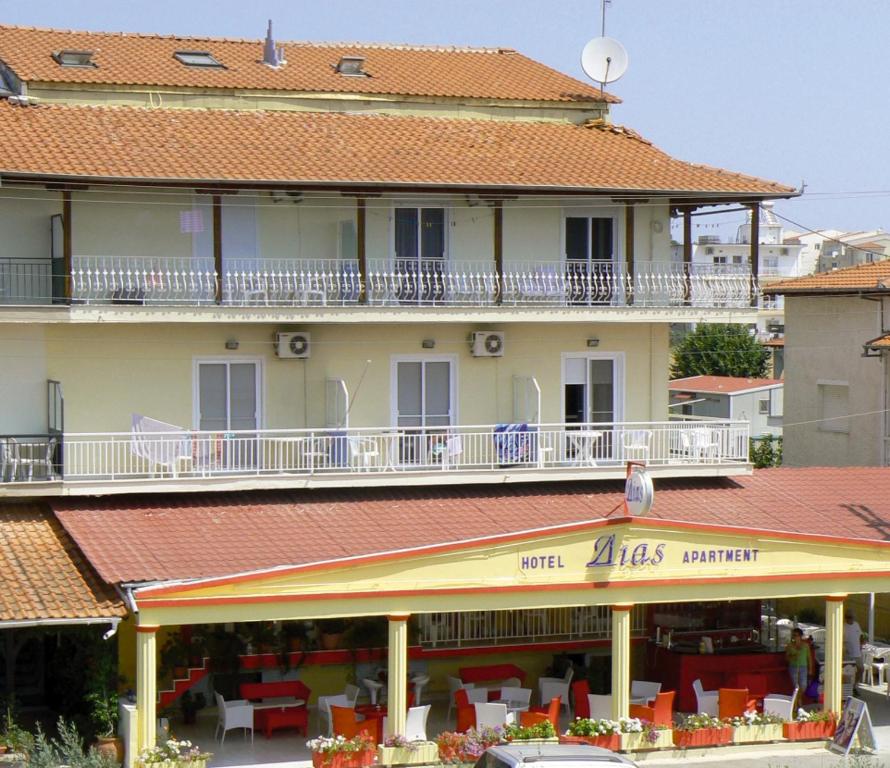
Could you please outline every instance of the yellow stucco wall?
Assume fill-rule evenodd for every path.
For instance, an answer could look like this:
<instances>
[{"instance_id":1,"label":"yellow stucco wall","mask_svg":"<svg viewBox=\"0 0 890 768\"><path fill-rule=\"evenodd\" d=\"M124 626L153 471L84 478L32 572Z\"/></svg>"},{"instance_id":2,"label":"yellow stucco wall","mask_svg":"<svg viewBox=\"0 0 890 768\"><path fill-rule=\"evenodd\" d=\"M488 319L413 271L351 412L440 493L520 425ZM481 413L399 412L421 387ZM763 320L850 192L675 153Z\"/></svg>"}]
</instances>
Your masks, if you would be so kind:
<instances>
[{"instance_id":1,"label":"yellow stucco wall","mask_svg":"<svg viewBox=\"0 0 890 768\"><path fill-rule=\"evenodd\" d=\"M47 190L35 185L20 186L8 185L4 183L0 191L0 258L50 259L51 245L51 216L62 212L61 192Z\"/></svg>"},{"instance_id":2,"label":"yellow stucco wall","mask_svg":"<svg viewBox=\"0 0 890 768\"><path fill-rule=\"evenodd\" d=\"M65 397L67 432L127 431L134 412L186 427L193 427L194 375L196 359L220 360L261 359L265 428L325 427L325 379L343 378L354 401L349 426L390 426L391 418L392 363L394 356L449 356L457 362L457 420L458 424L490 424L513 420L513 376L535 376L542 390L543 422L562 422L562 354L618 355L624 365L624 421L665 420L667 413L666 364L668 352L668 332L665 324L515 324L503 328L463 324L316 326L241 325L219 323L190 325L49 325L45 327L47 376L62 381ZM313 352L308 360L277 359L272 344L276 330L309 330ZM506 355L501 358L472 358L467 337L475 330L505 330ZM238 351L226 351L225 342L231 339L239 342ZM434 350L421 349L422 339L435 339ZM587 349L588 337L600 338L596 350Z\"/></svg>"}]
</instances>

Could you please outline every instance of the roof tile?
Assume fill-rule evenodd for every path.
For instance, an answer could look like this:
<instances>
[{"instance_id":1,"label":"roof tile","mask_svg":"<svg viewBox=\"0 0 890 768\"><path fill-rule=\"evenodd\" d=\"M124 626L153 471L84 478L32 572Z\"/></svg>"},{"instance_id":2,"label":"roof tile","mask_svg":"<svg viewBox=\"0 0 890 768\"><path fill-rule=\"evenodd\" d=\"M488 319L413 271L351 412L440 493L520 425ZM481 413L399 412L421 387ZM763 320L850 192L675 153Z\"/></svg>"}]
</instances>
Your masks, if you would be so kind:
<instances>
[{"instance_id":1,"label":"roof tile","mask_svg":"<svg viewBox=\"0 0 890 768\"><path fill-rule=\"evenodd\" d=\"M785 383L780 379L753 378L699 375L669 381L669 390L674 391L683 391L719 394L732 394L779 385Z\"/></svg>"},{"instance_id":2,"label":"roof tile","mask_svg":"<svg viewBox=\"0 0 890 768\"><path fill-rule=\"evenodd\" d=\"M814 293L845 293L866 291L875 292L890 292L890 260L882 261L819 273L791 280L771 284L763 287L764 294L783 294L788 295Z\"/></svg>"}]
</instances>

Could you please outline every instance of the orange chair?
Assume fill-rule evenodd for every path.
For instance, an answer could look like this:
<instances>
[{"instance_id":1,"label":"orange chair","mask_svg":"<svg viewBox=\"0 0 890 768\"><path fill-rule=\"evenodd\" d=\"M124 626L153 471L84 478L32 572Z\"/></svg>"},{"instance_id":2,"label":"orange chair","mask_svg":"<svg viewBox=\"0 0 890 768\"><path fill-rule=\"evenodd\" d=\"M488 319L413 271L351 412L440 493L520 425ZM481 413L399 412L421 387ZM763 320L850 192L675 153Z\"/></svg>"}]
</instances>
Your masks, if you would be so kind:
<instances>
[{"instance_id":1,"label":"orange chair","mask_svg":"<svg viewBox=\"0 0 890 768\"><path fill-rule=\"evenodd\" d=\"M456 732L465 732L471 728L475 728L476 724L476 720L475 705L470 703L466 690L462 688L455 691L454 695L457 721L456 721Z\"/></svg>"},{"instance_id":2,"label":"orange chair","mask_svg":"<svg viewBox=\"0 0 890 768\"><path fill-rule=\"evenodd\" d=\"M574 704L574 712L576 718L582 718L586 719L590 717L590 712L588 695L590 691L589 685L587 680L581 680L572 683L571 687Z\"/></svg>"},{"instance_id":3,"label":"orange chair","mask_svg":"<svg viewBox=\"0 0 890 768\"><path fill-rule=\"evenodd\" d=\"M718 712L721 719L741 716L748 711L753 711L756 707L756 700L749 698L749 692L747 688L740 689L724 688L720 688L718 699Z\"/></svg>"},{"instance_id":4,"label":"orange chair","mask_svg":"<svg viewBox=\"0 0 890 768\"><path fill-rule=\"evenodd\" d=\"M559 731L559 717L561 705L561 698L558 696L552 698L549 705L546 709L540 708L533 708L528 711L520 712L520 725L523 727L529 727L540 723L549 720L557 732Z\"/></svg>"},{"instance_id":5,"label":"orange chair","mask_svg":"<svg viewBox=\"0 0 890 768\"><path fill-rule=\"evenodd\" d=\"M638 718L652 723L656 725L663 725L669 727L673 725L673 707L676 691L659 692L656 696L654 706L651 707L643 705L630 705L629 712L630 717Z\"/></svg>"},{"instance_id":6,"label":"orange chair","mask_svg":"<svg viewBox=\"0 0 890 768\"><path fill-rule=\"evenodd\" d=\"M355 711L350 707L332 706L330 707L332 719L332 727L334 735L341 735L347 738L352 738L364 731L376 742L376 724L358 720Z\"/></svg>"}]
</instances>

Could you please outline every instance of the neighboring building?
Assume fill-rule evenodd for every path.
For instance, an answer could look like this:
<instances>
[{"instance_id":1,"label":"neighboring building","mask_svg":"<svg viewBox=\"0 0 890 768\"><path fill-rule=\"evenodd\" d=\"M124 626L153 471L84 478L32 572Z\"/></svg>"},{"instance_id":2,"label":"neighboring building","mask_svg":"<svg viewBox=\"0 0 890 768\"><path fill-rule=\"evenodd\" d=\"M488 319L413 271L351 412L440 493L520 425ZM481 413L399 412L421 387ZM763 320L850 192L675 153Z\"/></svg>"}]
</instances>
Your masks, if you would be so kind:
<instances>
[{"instance_id":1,"label":"neighboring building","mask_svg":"<svg viewBox=\"0 0 890 768\"><path fill-rule=\"evenodd\" d=\"M767 292L785 295L787 320L785 338L785 387L788 391L784 432L783 463L792 466L862 466L890 464L890 420L887 416L890 393L887 357L890 307L890 260L814 275L770 286Z\"/></svg>"},{"instance_id":2,"label":"neighboring building","mask_svg":"<svg viewBox=\"0 0 890 768\"><path fill-rule=\"evenodd\" d=\"M781 380L701 375L672 380L669 384L670 396L669 406L675 416L679 414L691 417L725 419L748 422L751 426L750 435L755 438L770 435L777 436L782 434L783 397L783 384Z\"/></svg>"}]
</instances>

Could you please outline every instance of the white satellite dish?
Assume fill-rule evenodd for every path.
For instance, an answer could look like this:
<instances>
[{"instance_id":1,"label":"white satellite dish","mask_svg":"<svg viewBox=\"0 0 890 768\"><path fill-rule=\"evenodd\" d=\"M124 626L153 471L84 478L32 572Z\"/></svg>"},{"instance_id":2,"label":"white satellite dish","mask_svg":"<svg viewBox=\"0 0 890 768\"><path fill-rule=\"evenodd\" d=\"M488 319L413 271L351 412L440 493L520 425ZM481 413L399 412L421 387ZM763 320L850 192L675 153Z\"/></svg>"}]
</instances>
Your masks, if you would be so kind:
<instances>
[{"instance_id":1,"label":"white satellite dish","mask_svg":"<svg viewBox=\"0 0 890 768\"><path fill-rule=\"evenodd\" d=\"M626 72L628 64L628 55L626 50L620 42L612 38L606 37L598 37L589 41L585 46L581 55L581 65L585 73L593 80L604 85L617 80Z\"/></svg>"}]
</instances>

